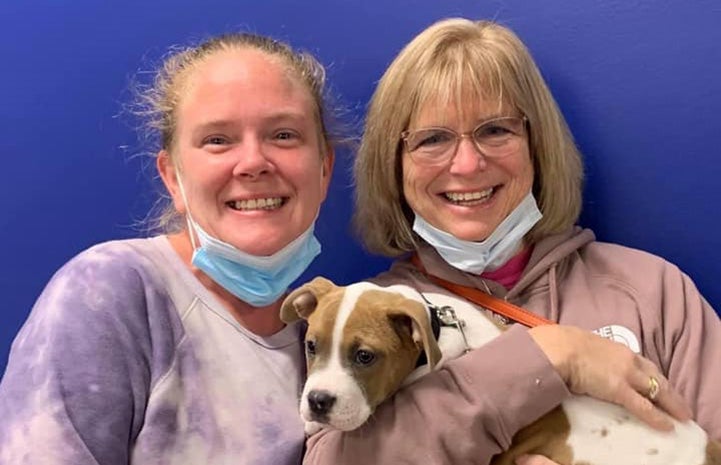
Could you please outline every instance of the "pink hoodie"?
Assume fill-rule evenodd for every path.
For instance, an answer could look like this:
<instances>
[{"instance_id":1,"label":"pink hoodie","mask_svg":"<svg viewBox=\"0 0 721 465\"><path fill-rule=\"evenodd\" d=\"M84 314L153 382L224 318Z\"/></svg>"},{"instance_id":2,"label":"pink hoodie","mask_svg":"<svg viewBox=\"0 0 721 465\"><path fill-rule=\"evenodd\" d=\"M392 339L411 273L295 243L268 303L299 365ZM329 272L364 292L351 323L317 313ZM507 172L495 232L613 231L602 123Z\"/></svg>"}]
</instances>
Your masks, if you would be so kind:
<instances>
[{"instance_id":1,"label":"pink hoodie","mask_svg":"<svg viewBox=\"0 0 721 465\"><path fill-rule=\"evenodd\" d=\"M427 271L448 280L482 289L487 285L493 293L551 320L592 330L625 343L657 364L690 405L698 422L716 439L721 439L721 396L717 395L716 380L721 379L721 321L690 279L675 266L652 254L616 245L596 242L592 231L576 229L537 242L522 278L508 292L501 284L464 273L451 267L429 246L420 247L419 254ZM309 438L304 463L308 465L399 464L488 464L492 456L508 447L514 434L563 401L570 393L542 352L520 324L514 326L487 345L456 360L401 391L383 404L362 428L347 433L326 429ZM381 284L403 283L412 285L422 291L448 292L428 282L407 260L398 260L391 269L373 280Z\"/></svg>"}]
</instances>

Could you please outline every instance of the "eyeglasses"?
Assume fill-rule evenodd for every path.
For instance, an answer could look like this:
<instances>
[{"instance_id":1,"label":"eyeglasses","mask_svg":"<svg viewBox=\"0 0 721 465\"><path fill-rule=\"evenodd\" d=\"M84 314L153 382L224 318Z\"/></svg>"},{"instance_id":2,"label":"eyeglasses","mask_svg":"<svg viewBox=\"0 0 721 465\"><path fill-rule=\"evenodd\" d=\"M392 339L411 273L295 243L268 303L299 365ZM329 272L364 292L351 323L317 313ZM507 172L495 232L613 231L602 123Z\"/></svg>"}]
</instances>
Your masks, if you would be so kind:
<instances>
[{"instance_id":1,"label":"eyeglasses","mask_svg":"<svg viewBox=\"0 0 721 465\"><path fill-rule=\"evenodd\" d=\"M486 157L499 158L515 153L519 148L526 130L527 119L525 116L521 117L508 116L490 119L483 122L470 132L460 133L448 128L438 127L432 127L402 132L401 137L404 142L406 150L415 162L421 164L442 164L453 158L457 150L461 138L470 137L477 149Z\"/></svg>"}]
</instances>

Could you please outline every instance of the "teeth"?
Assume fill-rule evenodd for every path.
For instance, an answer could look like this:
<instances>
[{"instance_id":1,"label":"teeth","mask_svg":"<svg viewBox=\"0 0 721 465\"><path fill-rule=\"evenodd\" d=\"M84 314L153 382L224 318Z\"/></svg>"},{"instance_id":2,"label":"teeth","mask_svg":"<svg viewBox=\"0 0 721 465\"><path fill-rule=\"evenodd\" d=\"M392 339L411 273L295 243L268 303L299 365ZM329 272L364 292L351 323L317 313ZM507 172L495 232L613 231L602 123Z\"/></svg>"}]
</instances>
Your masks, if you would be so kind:
<instances>
[{"instance_id":1,"label":"teeth","mask_svg":"<svg viewBox=\"0 0 721 465\"><path fill-rule=\"evenodd\" d=\"M467 202L471 201L484 200L491 196L493 192L493 187L483 191L462 193L449 192L445 193L446 198L454 202Z\"/></svg>"},{"instance_id":2,"label":"teeth","mask_svg":"<svg viewBox=\"0 0 721 465\"><path fill-rule=\"evenodd\" d=\"M237 210L243 210L243 211L264 209L262 210L272 210L280 207L283 201L281 197L274 198L264 198L245 200L230 202L231 207Z\"/></svg>"}]
</instances>

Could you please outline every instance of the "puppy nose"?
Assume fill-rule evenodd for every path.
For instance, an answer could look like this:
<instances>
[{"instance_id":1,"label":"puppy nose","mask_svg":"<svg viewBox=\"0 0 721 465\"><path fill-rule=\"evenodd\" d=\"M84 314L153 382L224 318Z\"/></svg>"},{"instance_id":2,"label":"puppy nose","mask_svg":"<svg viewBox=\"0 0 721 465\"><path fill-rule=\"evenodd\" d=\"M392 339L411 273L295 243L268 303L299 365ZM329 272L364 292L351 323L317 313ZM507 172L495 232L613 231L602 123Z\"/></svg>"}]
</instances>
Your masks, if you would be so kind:
<instances>
[{"instance_id":1,"label":"puppy nose","mask_svg":"<svg viewBox=\"0 0 721 465\"><path fill-rule=\"evenodd\" d=\"M321 390L313 390L308 395L308 403L312 412L318 415L324 415L329 412L336 400L336 397L327 391Z\"/></svg>"}]
</instances>

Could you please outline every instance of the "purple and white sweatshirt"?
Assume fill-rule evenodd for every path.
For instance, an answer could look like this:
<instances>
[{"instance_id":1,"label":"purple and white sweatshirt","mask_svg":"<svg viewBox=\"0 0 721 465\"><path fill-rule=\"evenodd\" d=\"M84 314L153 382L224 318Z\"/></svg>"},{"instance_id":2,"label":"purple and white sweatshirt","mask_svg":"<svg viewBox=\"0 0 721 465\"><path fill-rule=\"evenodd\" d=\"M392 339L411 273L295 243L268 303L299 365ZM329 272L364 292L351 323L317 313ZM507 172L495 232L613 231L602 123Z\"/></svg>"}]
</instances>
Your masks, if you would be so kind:
<instances>
[{"instance_id":1,"label":"purple and white sweatshirt","mask_svg":"<svg viewBox=\"0 0 721 465\"><path fill-rule=\"evenodd\" d=\"M297 408L304 367L301 328L294 324L269 337L259 337L245 330L203 286L174 252L165 235L152 238L107 242L88 249L63 266L50 281L12 345L8 366L0 385L0 465L150 465L251 464L298 465L302 457L303 431Z\"/></svg>"}]
</instances>

